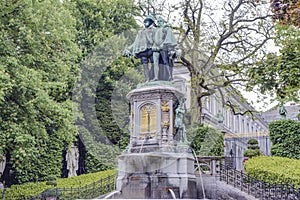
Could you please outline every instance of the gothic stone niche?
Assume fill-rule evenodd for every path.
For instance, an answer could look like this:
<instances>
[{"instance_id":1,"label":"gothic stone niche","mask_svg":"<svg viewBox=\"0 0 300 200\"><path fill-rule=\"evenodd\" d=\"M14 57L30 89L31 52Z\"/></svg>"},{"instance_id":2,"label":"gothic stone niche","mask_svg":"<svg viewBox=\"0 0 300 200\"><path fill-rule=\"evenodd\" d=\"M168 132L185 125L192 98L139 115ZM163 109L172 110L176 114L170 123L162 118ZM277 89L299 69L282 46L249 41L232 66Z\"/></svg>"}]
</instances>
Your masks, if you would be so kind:
<instances>
[{"instance_id":1,"label":"gothic stone niche","mask_svg":"<svg viewBox=\"0 0 300 200\"><path fill-rule=\"evenodd\" d=\"M160 86L150 87L145 87L136 89L130 92L127 96L128 99L130 99L131 107L131 126L130 147L140 146L155 145L159 146L164 145L173 145L174 143L173 139L174 131L174 107L178 104L178 100L184 95L178 91L176 87L164 86L162 87Z\"/></svg>"},{"instance_id":2,"label":"gothic stone niche","mask_svg":"<svg viewBox=\"0 0 300 200\"><path fill-rule=\"evenodd\" d=\"M155 139L157 138L156 121L156 106L150 103L147 103L141 107L140 114L141 112L141 127L140 134L138 139L140 140L151 139Z\"/></svg>"}]
</instances>

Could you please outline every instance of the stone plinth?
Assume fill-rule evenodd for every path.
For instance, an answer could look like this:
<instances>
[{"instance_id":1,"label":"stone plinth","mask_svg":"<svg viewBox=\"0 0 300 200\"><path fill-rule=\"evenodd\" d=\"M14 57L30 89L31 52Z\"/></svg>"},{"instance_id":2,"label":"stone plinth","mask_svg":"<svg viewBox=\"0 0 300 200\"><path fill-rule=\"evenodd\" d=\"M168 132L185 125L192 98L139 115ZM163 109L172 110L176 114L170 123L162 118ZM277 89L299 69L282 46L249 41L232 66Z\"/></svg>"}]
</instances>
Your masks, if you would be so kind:
<instances>
[{"instance_id":1,"label":"stone plinth","mask_svg":"<svg viewBox=\"0 0 300 200\"><path fill-rule=\"evenodd\" d=\"M154 82L132 91L127 96L131 104L131 120L130 143L127 149L118 159L118 169L117 190L121 192L120 198L127 199L172 199L171 190L175 193L176 198L197 198L196 183L196 178L194 172L194 160L190 148L186 145L179 142L174 139L175 133L174 121L176 116L175 111L183 94L176 88L169 84L161 84L161 82Z\"/></svg>"},{"instance_id":2,"label":"stone plinth","mask_svg":"<svg viewBox=\"0 0 300 200\"><path fill-rule=\"evenodd\" d=\"M167 153L159 152L152 152L150 153L130 153L119 155L119 173L117 183L117 190L121 191L121 197L126 199L131 198L145 199L146 198L171 199L172 197L168 189L172 189L174 192L177 198L197 198L196 185L196 178L194 172L194 159L189 152L182 153L182 152Z\"/></svg>"}]
</instances>

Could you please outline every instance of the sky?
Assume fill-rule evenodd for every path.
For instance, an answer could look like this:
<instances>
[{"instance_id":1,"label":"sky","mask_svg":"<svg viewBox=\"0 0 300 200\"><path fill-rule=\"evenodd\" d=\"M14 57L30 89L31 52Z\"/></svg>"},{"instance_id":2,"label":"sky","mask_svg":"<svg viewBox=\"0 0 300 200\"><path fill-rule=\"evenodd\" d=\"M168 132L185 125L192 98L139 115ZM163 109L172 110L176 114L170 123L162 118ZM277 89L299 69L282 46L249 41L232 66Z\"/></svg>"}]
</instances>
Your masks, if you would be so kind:
<instances>
[{"instance_id":1,"label":"sky","mask_svg":"<svg viewBox=\"0 0 300 200\"><path fill-rule=\"evenodd\" d=\"M257 93L253 92L247 92L243 90L240 90L240 91L243 95L254 108L258 111L265 111L277 105L279 103L277 102L272 102L272 104L270 100L271 98L269 97L265 98L263 102L257 102L257 101L261 95L257 95ZM222 6L219 1L211 0L206 0L203 2L207 4L206 5L210 4L214 7L213 3L217 7L221 8ZM179 0L165 0L166 4L172 5L176 4L181 1ZM274 43L271 42L268 46L268 49L271 51L277 51L279 50L275 48ZM218 20L221 16L220 14L215 14L214 16L214 20ZM176 23L177 19L178 21L178 17L174 20L176 21L171 21L171 19L174 19L174 15L173 18L171 15L169 23ZM259 10L256 12L264 12L263 10ZM178 13L179 14L174 14L175 16L180 14ZM160 0L162 1L164 0Z\"/></svg>"}]
</instances>

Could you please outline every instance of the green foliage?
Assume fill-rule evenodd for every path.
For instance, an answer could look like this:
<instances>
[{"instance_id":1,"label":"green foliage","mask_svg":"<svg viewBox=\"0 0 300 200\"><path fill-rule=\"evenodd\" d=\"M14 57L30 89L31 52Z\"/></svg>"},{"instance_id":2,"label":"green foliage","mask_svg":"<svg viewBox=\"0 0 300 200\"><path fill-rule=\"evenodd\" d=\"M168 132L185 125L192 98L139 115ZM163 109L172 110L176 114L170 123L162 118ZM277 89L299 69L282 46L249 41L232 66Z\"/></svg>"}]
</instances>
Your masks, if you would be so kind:
<instances>
[{"instance_id":1,"label":"green foliage","mask_svg":"<svg viewBox=\"0 0 300 200\"><path fill-rule=\"evenodd\" d=\"M245 162L244 166L245 166L246 173L253 177L255 177L262 181L269 183L277 183L279 184L284 183L282 184L287 183L293 185L298 188L300 188L300 161L298 160L280 157L268 157L260 156L252 158Z\"/></svg>"},{"instance_id":2,"label":"green foliage","mask_svg":"<svg viewBox=\"0 0 300 200\"><path fill-rule=\"evenodd\" d=\"M251 158L255 156L259 156L260 154L260 150L258 149L248 149L244 151L244 157L248 157Z\"/></svg>"},{"instance_id":3,"label":"green foliage","mask_svg":"<svg viewBox=\"0 0 300 200\"><path fill-rule=\"evenodd\" d=\"M74 16L77 20L77 28L78 32L77 41L80 47L83 51L85 56L90 53L102 42L106 39L114 35L119 34L126 30L133 28L137 28L137 25L133 17L137 13L137 8L134 6L133 1L123 0L113 0L115 1L106 0L102 0L100 4L98 0L71 0L67 2L69 8L72 12Z\"/></svg>"},{"instance_id":4,"label":"green foliage","mask_svg":"<svg viewBox=\"0 0 300 200\"><path fill-rule=\"evenodd\" d=\"M300 30L292 26L278 25L276 34L275 41L276 46L280 47L280 54L278 55L274 53L267 55L266 59L262 60L258 65L254 67L249 70L249 75L251 78L250 85L252 85L249 89L254 85L258 86L259 90L264 94L270 93L274 96L276 95L280 101L299 101L299 93L298 93L300 86L300 67L299 69L300 61L300 47Z\"/></svg>"},{"instance_id":5,"label":"green foliage","mask_svg":"<svg viewBox=\"0 0 300 200\"><path fill-rule=\"evenodd\" d=\"M83 76L81 88L78 89L83 91L80 98L85 96L92 98L96 97L93 101L97 105L90 105L96 108L96 118L88 115L93 111L84 112L84 108L78 108L84 114L81 122L94 138L95 142L104 143L111 142L114 144L118 144L124 134L119 125L117 124L112 110L111 99L117 82L129 68L133 67L132 60L122 57L121 53L125 46L125 42L116 35L120 34L127 30L138 27L133 16L137 10L132 1L122 0L111 1L105 0L100 3L96 0L71 0L66 3L76 19L78 33L77 42L83 52L83 56L82 60L88 61L83 64ZM88 156L88 162L93 160L92 156ZM97 74L95 76L93 72ZM100 167L95 167L99 169Z\"/></svg>"},{"instance_id":6,"label":"green foliage","mask_svg":"<svg viewBox=\"0 0 300 200\"><path fill-rule=\"evenodd\" d=\"M48 176L46 179L46 185L57 186L56 178L57 179L55 176L51 175L52 176Z\"/></svg>"},{"instance_id":7,"label":"green foliage","mask_svg":"<svg viewBox=\"0 0 300 200\"><path fill-rule=\"evenodd\" d=\"M53 186L45 184L47 183L45 182L38 182L34 183L30 182L31 183L27 183L20 185L14 185L9 188L6 188L5 199L18 199L16 200L28 199L37 195L41 193L47 189L53 188ZM108 170L108 171L86 174L69 178L63 178L65 179L59 178L57 180L57 188L72 188L76 189L76 188L91 184L94 182L111 175L115 174L117 172L114 170Z\"/></svg>"},{"instance_id":8,"label":"green foliage","mask_svg":"<svg viewBox=\"0 0 300 200\"><path fill-rule=\"evenodd\" d=\"M249 140L248 140L247 144L250 145L258 145L258 141L255 139L251 139Z\"/></svg>"},{"instance_id":9,"label":"green foliage","mask_svg":"<svg viewBox=\"0 0 300 200\"><path fill-rule=\"evenodd\" d=\"M51 175L47 177L46 180L49 181L56 181L57 178L55 176Z\"/></svg>"},{"instance_id":10,"label":"green foliage","mask_svg":"<svg viewBox=\"0 0 300 200\"><path fill-rule=\"evenodd\" d=\"M248 146L248 149L251 150L259 150L261 148L258 146Z\"/></svg>"},{"instance_id":11,"label":"green foliage","mask_svg":"<svg viewBox=\"0 0 300 200\"><path fill-rule=\"evenodd\" d=\"M107 170L112 168L114 167L110 165L115 163L115 158L111 157L113 158L104 161L99 159L94 155L89 152L86 154L85 163L85 169L86 173L93 173ZM107 163L110 161L111 161L108 166ZM105 153L104 151L103 153ZM116 154L115 156L117 156Z\"/></svg>"},{"instance_id":12,"label":"green foliage","mask_svg":"<svg viewBox=\"0 0 300 200\"><path fill-rule=\"evenodd\" d=\"M275 156L285 157L289 158L300 159L300 123L296 121L290 120L277 120L279 121L274 121L269 124L269 128L270 138L272 142L271 153Z\"/></svg>"},{"instance_id":13,"label":"green foliage","mask_svg":"<svg viewBox=\"0 0 300 200\"><path fill-rule=\"evenodd\" d=\"M252 157L261 155L260 148L258 145L258 141L257 140L253 138L253 139L248 140L247 144L249 145L247 150L245 150L243 154L245 158L246 157L252 158Z\"/></svg>"},{"instance_id":14,"label":"green foliage","mask_svg":"<svg viewBox=\"0 0 300 200\"><path fill-rule=\"evenodd\" d=\"M223 134L219 131L211 127L205 126L199 126L195 128L190 128L187 135L188 135L189 139L191 142L191 146L194 150L196 154L196 155L207 156L222 156L224 153L224 149Z\"/></svg>"},{"instance_id":15,"label":"green foliage","mask_svg":"<svg viewBox=\"0 0 300 200\"><path fill-rule=\"evenodd\" d=\"M116 166L116 159L119 154L120 154L120 149L116 146L111 144L105 144L100 141L96 142L94 141L96 140L95 136L91 134L85 129L80 129L81 137L85 145L86 149L88 149L88 152L86 153L85 164L85 169L87 173L91 173L115 168Z\"/></svg>"},{"instance_id":16,"label":"green foliage","mask_svg":"<svg viewBox=\"0 0 300 200\"><path fill-rule=\"evenodd\" d=\"M72 112L72 104L70 97L73 83L77 76L79 67L75 62L80 55L79 49L74 41L76 37L75 21L67 10L63 8L62 3L58 0L33 1L29 0L22 1L1 1L0 6L1 23L0 30L0 80L0 133L0 152L9 153L11 158L9 161L15 172L16 178L19 183L30 181L45 180L46 176L51 175L60 176L62 152L65 144L74 141L77 130L73 123Z\"/></svg>"},{"instance_id":17,"label":"green foliage","mask_svg":"<svg viewBox=\"0 0 300 200\"><path fill-rule=\"evenodd\" d=\"M57 186L57 182L53 181L46 181L46 185Z\"/></svg>"}]
</instances>

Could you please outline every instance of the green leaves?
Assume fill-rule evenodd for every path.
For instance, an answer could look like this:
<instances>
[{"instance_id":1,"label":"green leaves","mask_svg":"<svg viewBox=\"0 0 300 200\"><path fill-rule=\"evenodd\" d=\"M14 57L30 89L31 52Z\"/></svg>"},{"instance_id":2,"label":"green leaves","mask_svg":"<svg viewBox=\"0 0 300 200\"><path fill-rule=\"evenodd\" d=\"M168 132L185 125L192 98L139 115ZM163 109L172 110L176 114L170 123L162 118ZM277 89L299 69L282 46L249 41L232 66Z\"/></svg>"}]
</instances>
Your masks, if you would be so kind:
<instances>
[{"instance_id":1,"label":"green leaves","mask_svg":"<svg viewBox=\"0 0 300 200\"><path fill-rule=\"evenodd\" d=\"M90 53L102 42L106 39L116 34L121 34L124 30L128 30L131 28L137 28L136 22L132 16L127 15L136 13L136 9L132 1L122 0L117 0L113 1L105 0L100 3L96 0L71 0L68 6L77 20L77 28L78 32L77 41L84 53Z\"/></svg>"},{"instance_id":2,"label":"green leaves","mask_svg":"<svg viewBox=\"0 0 300 200\"><path fill-rule=\"evenodd\" d=\"M269 126L270 138L272 142L271 152L273 156L278 156L297 159L300 159L300 123L296 121L290 120L278 120L280 121L275 121L270 123Z\"/></svg>"},{"instance_id":3,"label":"green leaves","mask_svg":"<svg viewBox=\"0 0 300 200\"><path fill-rule=\"evenodd\" d=\"M280 49L280 54L268 54L265 60L262 61L248 71L248 74L251 78L249 85L255 85L259 86L260 90L263 94L269 93L276 95L276 98L280 101L292 101L299 102L300 76L300 48L299 50L300 42L300 30L292 26L283 26L278 25L277 28L275 43Z\"/></svg>"},{"instance_id":4,"label":"green leaves","mask_svg":"<svg viewBox=\"0 0 300 200\"><path fill-rule=\"evenodd\" d=\"M206 156L222 156L224 153L224 146L223 137L222 133L213 128L209 127L202 126L198 126L197 128L193 130L193 128L188 132L191 132L187 135L191 138L189 138L192 142L191 141L191 146L194 150L197 155Z\"/></svg>"},{"instance_id":5,"label":"green leaves","mask_svg":"<svg viewBox=\"0 0 300 200\"><path fill-rule=\"evenodd\" d=\"M10 188L6 188L5 194L5 198L10 199L28 199L33 197L41 193L47 189L52 188L55 186L47 185L47 182L38 182L36 183L27 183L20 185L14 185ZM62 179L60 178L56 180L57 184L56 188L73 188L74 190L80 187L91 184L94 182L107 177L115 174L117 172L114 170L108 170L106 171L77 176L76 177L66 178Z\"/></svg>"},{"instance_id":6,"label":"green leaves","mask_svg":"<svg viewBox=\"0 0 300 200\"><path fill-rule=\"evenodd\" d=\"M1 23L0 30L0 46L1 50L0 65L0 152L9 153L11 158L9 162L15 172L16 181L20 183L31 181L43 180L49 174L60 176L62 153L65 144L73 141L77 133L76 128L73 124L72 111L72 104L70 100L70 93L79 68L75 62L80 54L79 49L74 41L76 37L75 21L69 12L62 7L62 2L49 0L36 2L26 1L1 1L0 6Z\"/></svg>"},{"instance_id":7,"label":"green leaves","mask_svg":"<svg viewBox=\"0 0 300 200\"><path fill-rule=\"evenodd\" d=\"M243 154L245 158L246 157L252 158L252 157L261 155L260 148L258 145L258 141L255 139L251 139L249 140L248 140L247 144L249 145L247 150L245 150Z\"/></svg>"},{"instance_id":8,"label":"green leaves","mask_svg":"<svg viewBox=\"0 0 300 200\"><path fill-rule=\"evenodd\" d=\"M287 183L291 185L293 185L297 188L300 188L300 167L299 169L300 161L298 160L292 159L273 156L272 157L268 157L258 156L259 157L254 157L245 162L245 167L246 173L253 177L255 177L258 179L268 183L272 183L283 184Z\"/></svg>"}]
</instances>

